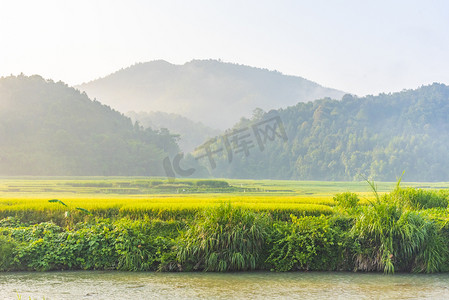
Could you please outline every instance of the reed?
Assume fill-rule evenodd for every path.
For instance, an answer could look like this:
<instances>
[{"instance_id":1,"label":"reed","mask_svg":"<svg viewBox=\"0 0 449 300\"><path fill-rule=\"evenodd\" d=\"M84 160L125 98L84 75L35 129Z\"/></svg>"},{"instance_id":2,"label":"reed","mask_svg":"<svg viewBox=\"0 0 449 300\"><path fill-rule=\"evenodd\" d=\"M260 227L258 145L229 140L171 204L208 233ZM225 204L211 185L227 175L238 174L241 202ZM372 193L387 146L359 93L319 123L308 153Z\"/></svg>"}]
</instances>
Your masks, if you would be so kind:
<instances>
[{"instance_id":1,"label":"reed","mask_svg":"<svg viewBox=\"0 0 449 300\"><path fill-rule=\"evenodd\" d=\"M187 231L181 238L182 242L178 250L178 259L184 269L212 271L235 271L254 270L259 266L262 250L264 246L267 235L268 219L264 214L257 214L250 210L239 207L234 207L227 203L214 208L205 210L197 220Z\"/></svg>"},{"instance_id":2,"label":"reed","mask_svg":"<svg viewBox=\"0 0 449 300\"><path fill-rule=\"evenodd\" d=\"M360 251L356 254L355 263L355 269L366 271L383 271L387 273L394 273L397 266L402 271L424 271L429 273L438 271L447 257L448 246L440 233L441 227L433 220L429 218L423 213L419 211L410 210L410 206L403 203L412 203L408 198L400 202L391 200L398 196L399 180L396 190L390 195L381 196L377 193L374 183L370 184L375 195L376 201L372 202L370 206L363 208L358 214L354 225L351 231L360 244ZM411 195L409 193L401 194L402 195Z\"/></svg>"}]
</instances>

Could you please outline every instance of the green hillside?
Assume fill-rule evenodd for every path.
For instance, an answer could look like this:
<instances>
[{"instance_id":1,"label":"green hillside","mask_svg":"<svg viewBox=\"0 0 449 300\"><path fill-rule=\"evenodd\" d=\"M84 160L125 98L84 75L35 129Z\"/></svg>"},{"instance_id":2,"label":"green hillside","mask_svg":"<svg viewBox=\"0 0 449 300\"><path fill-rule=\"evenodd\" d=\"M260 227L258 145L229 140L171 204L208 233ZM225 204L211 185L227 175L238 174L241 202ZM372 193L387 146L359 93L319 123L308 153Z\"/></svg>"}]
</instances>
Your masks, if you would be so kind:
<instances>
[{"instance_id":1,"label":"green hillside","mask_svg":"<svg viewBox=\"0 0 449 300\"><path fill-rule=\"evenodd\" d=\"M326 99L318 100L267 113L262 117L268 119L274 116L280 116L289 141L284 141L278 137L272 141L268 140L262 152L254 140L248 156L243 152L237 154L234 148L231 162L221 137L214 145L215 149L225 149L215 154L216 168L212 169L208 160L204 158L200 160L216 177L318 180L361 180L361 175L379 180L393 180L405 170L404 181L449 181L449 87L442 84L435 84L414 90L408 90L397 93L357 98L346 94L341 101ZM234 128L244 128L261 120L254 118L250 120L243 120ZM201 150L195 154L201 156Z\"/></svg>"},{"instance_id":2,"label":"green hillside","mask_svg":"<svg viewBox=\"0 0 449 300\"><path fill-rule=\"evenodd\" d=\"M157 132L150 129L145 130L133 125L130 119L106 106L91 100L83 93L60 82L47 81L37 75L29 77L21 75L0 78L0 175L158 175L163 174L161 161L168 153L172 154L178 151L177 143L167 131Z\"/></svg>"}]
</instances>

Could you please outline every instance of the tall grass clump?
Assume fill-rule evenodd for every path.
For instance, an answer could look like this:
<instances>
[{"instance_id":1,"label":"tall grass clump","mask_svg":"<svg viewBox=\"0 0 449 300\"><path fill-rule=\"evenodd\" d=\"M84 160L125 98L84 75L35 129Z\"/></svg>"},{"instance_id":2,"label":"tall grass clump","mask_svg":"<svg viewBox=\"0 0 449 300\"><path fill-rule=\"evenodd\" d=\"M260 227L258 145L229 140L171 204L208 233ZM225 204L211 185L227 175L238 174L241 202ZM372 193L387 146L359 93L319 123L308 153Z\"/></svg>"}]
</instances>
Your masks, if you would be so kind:
<instances>
[{"instance_id":1,"label":"tall grass clump","mask_svg":"<svg viewBox=\"0 0 449 300\"><path fill-rule=\"evenodd\" d=\"M239 207L234 207L229 203L203 211L201 216L195 221L181 238L181 243L178 249L177 257L182 269L193 270L216 271L234 271L255 270L262 258L262 254L266 239L269 220L264 214L258 214L250 210Z\"/></svg>"},{"instance_id":2,"label":"tall grass clump","mask_svg":"<svg viewBox=\"0 0 449 300\"><path fill-rule=\"evenodd\" d=\"M425 190L418 189L412 188L403 188L397 187L388 197L389 200L398 205L400 205L410 209L418 210L422 209L439 208L447 208L448 204L448 196L441 191Z\"/></svg>"},{"instance_id":3,"label":"tall grass clump","mask_svg":"<svg viewBox=\"0 0 449 300\"><path fill-rule=\"evenodd\" d=\"M391 195L379 196L373 183L371 183L376 199L370 206L363 208L357 216L355 223L351 231L359 243L360 247L355 258L355 269L366 271L383 271L387 273L394 273L395 269L402 271L433 272L439 271L447 256L447 247L440 232L441 228L438 224L418 211L413 211L395 201L391 201Z\"/></svg>"}]
</instances>

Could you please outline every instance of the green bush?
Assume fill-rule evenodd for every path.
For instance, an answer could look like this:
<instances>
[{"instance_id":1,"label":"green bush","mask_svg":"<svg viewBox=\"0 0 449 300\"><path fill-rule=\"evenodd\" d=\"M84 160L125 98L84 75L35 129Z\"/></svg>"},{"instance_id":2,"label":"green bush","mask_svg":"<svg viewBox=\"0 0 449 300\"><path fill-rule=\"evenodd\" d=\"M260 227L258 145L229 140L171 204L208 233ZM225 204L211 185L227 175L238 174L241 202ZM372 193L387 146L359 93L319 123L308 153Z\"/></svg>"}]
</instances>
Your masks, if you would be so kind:
<instances>
[{"instance_id":1,"label":"green bush","mask_svg":"<svg viewBox=\"0 0 449 300\"><path fill-rule=\"evenodd\" d=\"M234 271L253 270L260 266L262 259L262 254L267 235L268 221L264 214L258 214L252 211L238 207L232 207L231 204L222 204L221 206L204 211L200 217L196 220L181 238L177 257L183 269L190 270L221 271Z\"/></svg>"},{"instance_id":2,"label":"green bush","mask_svg":"<svg viewBox=\"0 0 449 300\"><path fill-rule=\"evenodd\" d=\"M347 234L332 222L330 218L324 216L318 217L303 217L299 218L292 216L291 222L279 222L274 224L275 230L270 239L271 248L269 250L270 254L266 261L274 269L278 271L311 270L332 270L347 269L347 258L348 254L346 253L347 245Z\"/></svg>"},{"instance_id":3,"label":"green bush","mask_svg":"<svg viewBox=\"0 0 449 300\"><path fill-rule=\"evenodd\" d=\"M72 230L65 229L51 223L43 223L29 227L13 228L8 228L8 232L17 244L14 254L9 257L14 257L14 270L34 270L41 271L71 269L108 270L145 271L156 270L174 244L174 240L178 234L178 224L174 222L166 222L154 220L143 220L135 221L127 219L113 221L107 220L99 220L94 224L79 224Z\"/></svg>"},{"instance_id":4,"label":"green bush","mask_svg":"<svg viewBox=\"0 0 449 300\"><path fill-rule=\"evenodd\" d=\"M115 242L115 249L118 256L118 262L117 269L129 271L142 271L157 270L163 259L163 254L170 251L174 244L173 239L176 235L176 228L164 222L156 221L138 221L124 220L119 223L115 229L118 233Z\"/></svg>"},{"instance_id":5,"label":"green bush","mask_svg":"<svg viewBox=\"0 0 449 300\"><path fill-rule=\"evenodd\" d=\"M15 242L11 237L3 235L3 234L0 230L0 271L7 271L13 263L13 254L15 251L17 246Z\"/></svg>"},{"instance_id":6,"label":"green bush","mask_svg":"<svg viewBox=\"0 0 449 300\"><path fill-rule=\"evenodd\" d=\"M62 244L62 239L63 229L60 227L52 223L45 222L43 223L28 227L23 227L11 229L11 235L18 243L15 259L16 270L35 270L44 271L58 269L62 268L60 260L68 257L68 253L65 253L61 256L59 256L61 249L64 248Z\"/></svg>"},{"instance_id":7,"label":"green bush","mask_svg":"<svg viewBox=\"0 0 449 300\"><path fill-rule=\"evenodd\" d=\"M4 218L0 220L0 228L3 227L22 227L23 225L23 224L19 219L15 217L10 216L5 218Z\"/></svg>"},{"instance_id":8,"label":"green bush","mask_svg":"<svg viewBox=\"0 0 449 300\"><path fill-rule=\"evenodd\" d=\"M344 192L346 193L341 193L334 196L333 199L336 203L337 205L347 209L348 208L353 208L357 206L359 201L357 194L349 192Z\"/></svg>"}]
</instances>

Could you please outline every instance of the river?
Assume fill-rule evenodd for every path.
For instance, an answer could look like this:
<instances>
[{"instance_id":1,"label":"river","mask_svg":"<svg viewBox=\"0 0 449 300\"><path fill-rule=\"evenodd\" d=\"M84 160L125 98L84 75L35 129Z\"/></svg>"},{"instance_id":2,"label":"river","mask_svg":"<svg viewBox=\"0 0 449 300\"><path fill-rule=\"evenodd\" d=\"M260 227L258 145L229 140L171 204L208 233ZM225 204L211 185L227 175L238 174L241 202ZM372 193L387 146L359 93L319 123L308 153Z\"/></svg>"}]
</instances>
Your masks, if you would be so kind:
<instances>
[{"instance_id":1,"label":"river","mask_svg":"<svg viewBox=\"0 0 449 300\"><path fill-rule=\"evenodd\" d=\"M274 273L264 272L242 273L173 273L81 271L72 272L32 272L0 273L0 299L7 299L65 299L226 299L449 299L449 274L435 274L431 275L417 274L402 274L388 275L369 273L338 273L318 272Z\"/></svg>"}]
</instances>

